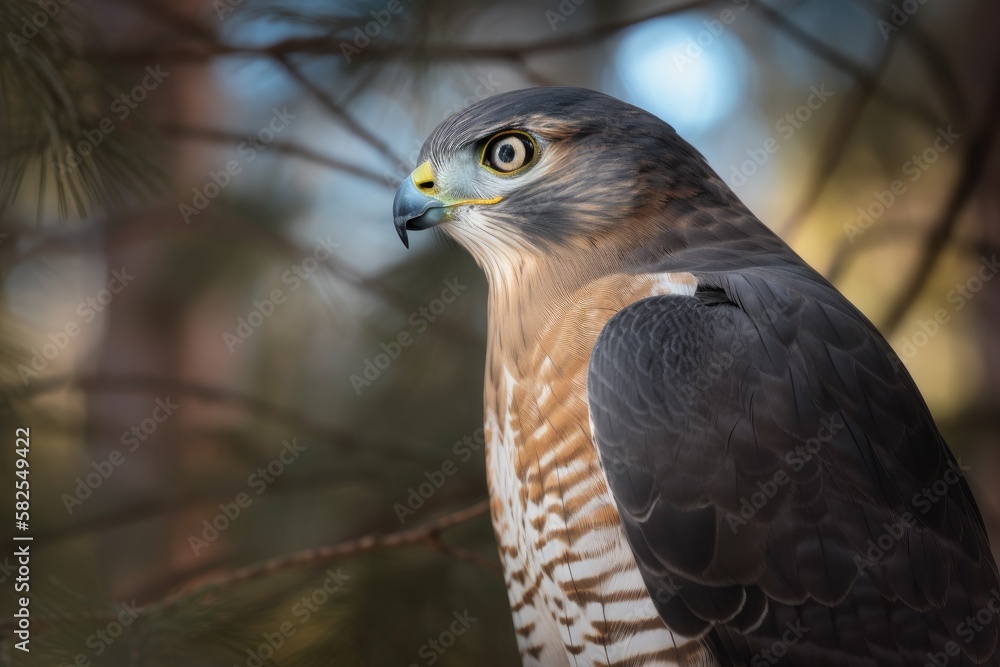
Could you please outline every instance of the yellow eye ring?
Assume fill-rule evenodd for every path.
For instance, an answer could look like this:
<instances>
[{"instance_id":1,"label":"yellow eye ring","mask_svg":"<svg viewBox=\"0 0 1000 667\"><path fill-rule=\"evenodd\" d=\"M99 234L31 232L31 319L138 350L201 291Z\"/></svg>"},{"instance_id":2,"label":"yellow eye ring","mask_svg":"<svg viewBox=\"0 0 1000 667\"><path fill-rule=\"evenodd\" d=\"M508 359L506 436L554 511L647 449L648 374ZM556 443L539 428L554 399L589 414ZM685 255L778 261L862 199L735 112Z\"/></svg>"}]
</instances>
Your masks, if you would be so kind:
<instances>
[{"instance_id":1,"label":"yellow eye ring","mask_svg":"<svg viewBox=\"0 0 1000 667\"><path fill-rule=\"evenodd\" d=\"M504 177L512 176L526 169L534 164L538 156L537 145L533 137L525 132L517 130L507 130L499 133L490 138L484 145L480 157L481 164L495 174Z\"/></svg>"}]
</instances>

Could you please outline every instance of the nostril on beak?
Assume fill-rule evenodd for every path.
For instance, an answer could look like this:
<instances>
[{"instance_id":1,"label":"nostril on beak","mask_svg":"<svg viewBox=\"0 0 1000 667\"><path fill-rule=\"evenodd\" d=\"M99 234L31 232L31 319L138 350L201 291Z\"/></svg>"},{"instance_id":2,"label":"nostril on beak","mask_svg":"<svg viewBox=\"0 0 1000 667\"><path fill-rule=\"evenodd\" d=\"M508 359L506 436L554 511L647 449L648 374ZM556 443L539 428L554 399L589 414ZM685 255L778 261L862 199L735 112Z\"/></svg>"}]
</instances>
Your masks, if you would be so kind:
<instances>
[{"instance_id":1,"label":"nostril on beak","mask_svg":"<svg viewBox=\"0 0 1000 667\"><path fill-rule=\"evenodd\" d=\"M430 190L434 188L434 182L429 180L428 181L424 181L417 184L418 188L425 190Z\"/></svg>"}]
</instances>

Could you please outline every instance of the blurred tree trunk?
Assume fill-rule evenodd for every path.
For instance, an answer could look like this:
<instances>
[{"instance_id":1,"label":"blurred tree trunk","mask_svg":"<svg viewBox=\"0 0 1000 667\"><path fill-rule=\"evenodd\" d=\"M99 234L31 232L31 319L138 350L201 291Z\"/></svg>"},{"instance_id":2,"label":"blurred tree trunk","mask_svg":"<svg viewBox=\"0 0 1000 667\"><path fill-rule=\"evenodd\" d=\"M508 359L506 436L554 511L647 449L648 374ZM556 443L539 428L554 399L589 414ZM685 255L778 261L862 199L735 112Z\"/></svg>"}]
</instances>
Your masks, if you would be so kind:
<instances>
[{"instance_id":1,"label":"blurred tree trunk","mask_svg":"<svg viewBox=\"0 0 1000 667\"><path fill-rule=\"evenodd\" d=\"M126 272L135 277L120 294L115 295L103 314L105 330L89 372L99 377L127 376L177 377L189 352L185 348L189 338L183 334L191 302L171 274L183 275L186 266L171 266L167 258L173 248L172 235L146 234L145 229L184 224L177 212L176 194L181 184L168 183L163 202L149 202L146 208L109 221L102 241L108 277L113 270ZM194 443L180 435L185 420L183 407L143 437L133 453L134 440L123 446L123 433L149 420L158 399L183 405L183 397L166 393L98 391L86 394L86 447L93 461L105 461L113 450L119 449L126 458L120 473L110 477L94 495L107 500L127 498L137 502L184 494L183 463ZM145 588L165 571L186 566L194 557L181 530L191 527L181 514L125 526L131 539L105 532L99 538L98 553L105 585L114 598L122 598ZM205 118L206 106L214 101L208 68L202 65L169 63L162 68L170 74L141 104L155 123L182 122ZM103 25L112 26L101 37L109 47L122 40L135 44L154 37L159 29L137 21L131 10L113 2L95 7L95 15L110 17ZM167 143L164 148L165 171L169 174L199 174L191 163L206 149L190 143ZM171 8L180 15L192 16L202 8L202 0L174 3ZM160 63L136 63L123 73L126 79L141 80L147 66L155 67ZM103 512L125 509L100 503Z\"/></svg>"}]
</instances>

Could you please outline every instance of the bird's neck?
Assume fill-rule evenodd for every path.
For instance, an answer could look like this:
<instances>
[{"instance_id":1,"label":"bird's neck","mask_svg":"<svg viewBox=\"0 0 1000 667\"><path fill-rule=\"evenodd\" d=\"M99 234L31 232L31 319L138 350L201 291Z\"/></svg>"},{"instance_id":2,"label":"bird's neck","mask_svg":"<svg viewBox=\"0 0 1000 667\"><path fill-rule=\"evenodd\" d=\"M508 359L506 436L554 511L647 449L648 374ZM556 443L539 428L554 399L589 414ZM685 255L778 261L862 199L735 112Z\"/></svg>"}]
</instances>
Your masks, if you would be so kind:
<instances>
[{"instance_id":1,"label":"bird's neck","mask_svg":"<svg viewBox=\"0 0 1000 667\"><path fill-rule=\"evenodd\" d=\"M489 285L489 357L492 364L503 363L513 367L538 340L547 327L571 309L578 308L580 300L598 291L625 293L634 288L634 278L656 274L702 274L768 266L775 262L801 261L788 247L734 198L725 205L711 198L667 202L651 219L610 227L604 234L566 241L566 245L547 250L527 244L472 253L486 274Z\"/></svg>"},{"instance_id":2,"label":"bird's neck","mask_svg":"<svg viewBox=\"0 0 1000 667\"><path fill-rule=\"evenodd\" d=\"M572 290L564 279L551 280L553 271L543 263L528 257L515 264L504 266L496 264L484 266L489 286L488 315L488 355L491 360L512 364L522 355L543 328L554 313L562 310L562 305Z\"/></svg>"}]
</instances>

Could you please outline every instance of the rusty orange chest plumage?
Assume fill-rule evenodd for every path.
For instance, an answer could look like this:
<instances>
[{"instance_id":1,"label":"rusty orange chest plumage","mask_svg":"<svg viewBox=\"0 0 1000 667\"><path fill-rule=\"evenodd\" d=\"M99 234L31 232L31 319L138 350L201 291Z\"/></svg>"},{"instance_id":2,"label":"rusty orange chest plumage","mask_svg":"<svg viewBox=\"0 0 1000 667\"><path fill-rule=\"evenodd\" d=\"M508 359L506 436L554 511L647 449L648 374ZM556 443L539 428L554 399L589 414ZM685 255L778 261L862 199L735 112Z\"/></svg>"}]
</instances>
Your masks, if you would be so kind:
<instances>
[{"instance_id":1,"label":"rusty orange chest plumage","mask_svg":"<svg viewBox=\"0 0 1000 667\"><path fill-rule=\"evenodd\" d=\"M503 304L491 301L491 326L485 402L488 476L492 516L522 658L527 665L650 665L701 664L704 653L699 644L672 635L659 617L644 586L623 531L592 436L586 390L589 354L602 327L617 311L645 297L669 293L692 293L696 284L690 275L634 275L616 275L600 279L541 308L541 319L502 317ZM507 326L517 326L519 331L505 331Z\"/></svg>"}]
</instances>

